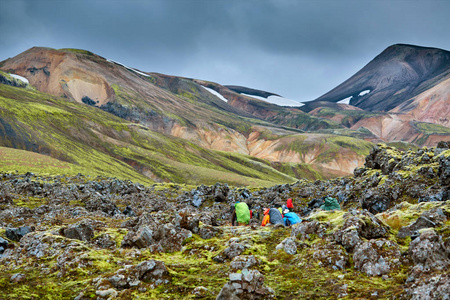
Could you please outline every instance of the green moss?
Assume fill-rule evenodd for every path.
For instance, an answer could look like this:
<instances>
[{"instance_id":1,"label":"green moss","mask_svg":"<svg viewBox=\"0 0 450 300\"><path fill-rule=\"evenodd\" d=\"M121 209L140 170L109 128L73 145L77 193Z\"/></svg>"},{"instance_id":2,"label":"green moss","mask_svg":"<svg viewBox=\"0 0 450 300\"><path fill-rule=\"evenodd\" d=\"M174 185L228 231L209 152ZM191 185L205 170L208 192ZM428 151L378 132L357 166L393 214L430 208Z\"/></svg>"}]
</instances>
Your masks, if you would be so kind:
<instances>
[{"instance_id":1,"label":"green moss","mask_svg":"<svg viewBox=\"0 0 450 300\"><path fill-rule=\"evenodd\" d=\"M94 56L95 55L91 52L86 50L81 49L67 48L63 48L58 50L61 51L75 53L82 54L90 56Z\"/></svg>"}]
</instances>

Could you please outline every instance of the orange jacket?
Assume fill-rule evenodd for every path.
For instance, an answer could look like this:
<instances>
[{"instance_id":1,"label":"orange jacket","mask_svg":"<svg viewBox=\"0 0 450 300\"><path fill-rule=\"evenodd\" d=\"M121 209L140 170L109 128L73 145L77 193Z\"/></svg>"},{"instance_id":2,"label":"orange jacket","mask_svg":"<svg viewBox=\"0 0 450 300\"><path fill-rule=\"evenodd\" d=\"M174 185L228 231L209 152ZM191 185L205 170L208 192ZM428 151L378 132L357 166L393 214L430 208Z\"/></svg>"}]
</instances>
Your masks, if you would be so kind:
<instances>
[{"instance_id":1,"label":"orange jacket","mask_svg":"<svg viewBox=\"0 0 450 300\"><path fill-rule=\"evenodd\" d=\"M269 214L266 214L263 219L262 222L261 226L264 226L270 222L270 218Z\"/></svg>"}]
</instances>

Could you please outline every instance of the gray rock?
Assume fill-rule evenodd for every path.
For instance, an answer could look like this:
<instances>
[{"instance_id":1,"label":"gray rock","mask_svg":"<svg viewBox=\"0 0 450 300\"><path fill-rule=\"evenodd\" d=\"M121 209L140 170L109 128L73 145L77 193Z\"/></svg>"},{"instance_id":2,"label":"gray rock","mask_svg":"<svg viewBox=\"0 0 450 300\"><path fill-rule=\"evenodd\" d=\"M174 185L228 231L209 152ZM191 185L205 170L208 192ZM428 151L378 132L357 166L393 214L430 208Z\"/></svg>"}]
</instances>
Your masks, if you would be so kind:
<instances>
[{"instance_id":1,"label":"gray rock","mask_svg":"<svg viewBox=\"0 0 450 300\"><path fill-rule=\"evenodd\" d=\"M0 238L0 247L4 249L6 249L8 246L8 241L4 239L1 237ZM3 253L3 251L0 251L0 253Z\"/></svg>"},{"instance_id":2,"label":"gray rock","mask_svg":"<svg viewBox=\"0 0 450 300\"><path fill-rule=\"evenodd\" d=\"M411 242L408 249L408 253L411 258L413 262L416 266L414 268L417 270L421 269L424 270L441 270L445 269L449 266L450 262L450 249L446 248L441 236L437 235L434 230L428 230L423 232L420 236L412 241Z\"/></svg>"},{"instance_id":3,"label":"gray rock","mask_svg":"<svg viewBox=\"0 0 450 300\"><path fill-rule=\"evenodd\" d=\"M407 292L407 297L414 300L431 299L435 299L450 300L450 275L446 274L443 274L435 276L426 279L422 282L418 284L413 285Z\"/></svg>"},{"instance_id":4,"label":"gray rock","mask_svg":"<svg viewBox=\"0 0 450 300\"><path fill-rule=\"evenodd\" d=\"M245 268L250 268L258 264L258 262L254 255L240 255L235 257L234 257L230 264L230 266L232 269L236 269L241 270Z\"/></svg>"},{"instance_id":5,"label":"gray rock","mask_svg":"<svg viewBox=\"0 0 450 300\"><path fill-rule=\"evenodd\" d=\"M20 239L28 233L32 232L33 231L31 227L27 226L22 226L24 227L14 228L7 228L5 234L8 239L15 241L20 241Z\"/></svg>"},{"instance_id":6,"label":"gray rock","mask_svg":"<svg viewBox=\"0 0 450 300\"><path fill-rule=\"evenodd\" d=\"M109 234L105 233L104 233L92 240L92 243L98 247L102 249L115 249L117 245L115 240L112 239Z\"/></svg>"},{"instance_id":7,"label":"gray rock","mask_svg":"<svg viewBox=\"0 0 450 300\"><path fill-rule=\"evenodd\" d=\"M288 254L293 255L297 253L297 246L295 240L292 238L285 238L281 243L276 246L276 250L283 250Z\"/></svg>"},{"instance_id":8,"label":"gray rock","mask_svg":"<svg viewBox=\"0 0 450 300\"><path fill-rule=\"evenodd\" d=\"M91 240L94 236L94 231L92 226L86 222L82 222L84 221L78 223L69 225L67 228L62 228L60 231L61 235L67 237L67 238L76 239L83 241L87 241Z\"/></svg>"},{"instance_id":9,"label":"gray rock","mask_svg":"<svg viewBox=\"0 0 450 300\"><path fill-rule=\"evenodd\" d=\"M205 226L201 226L198 233L201 238L204 239L209 239L218 236L220 233L221 235L221 228L209 225L203 225Z\"/></svg>"},{"instance_id":10,"label":"gray rock","mask_svg":"<svg viewBox=\"0 0 450 300\"><path fill-rule=\"evenodd\" d=\"M230 274L230 281L226 283L220 292L216 299L216 300L241 299L275 299L275 294L273 290L265 286L264 285L264 277L258 270L253 270L243 269L241 273L234 273Z\"/></svg>"},{"instance_id":11,"label":"gray rock","mask_svg":"<svg viewBox=\"0 0 450 300\"><path fill-rule=\"evenodd\" d=\"M326 243L314 245L313 250L314 248L313 256L314 260L319 261L319 264L330 268L343 270L348 266L349 262L348 254L343 247L337 244L333 243Z\"/></svg>"},{"instance_id":12,"label":"gray rock","mask_svg":"<svg viewBox=\"0 0 450 300\"><path fill-rule=\"evenodd\" d=\"M384 239L379 239L377 240L371 240L361 244L356 247L353 256L354 263L356 269L365 273L369 276L378 276L390 273L394 268L399 266L400 262L399 261L401 254L398 245L391 241Z\"/></svg>"},{"instance_id":13,"label":"gray rock","mask_svg":"<svg viewBox=\"0 0 450 300\"><path fill-rule=\"evenodd\" d=\"M313 221L309 222L304 222L295 224L290 227L292 227L291 232L291 237L295 238L296 237L301 239L302 240L308 239L310 234L314 234L320 237L322 237L326 230L325 226L322 224L316 221ZM300 237L297 236L300 235Z\"/></svg>"},{"instance_id":14,"label":"gray rock","mask_svg":"<svg viewBox=\"0 0 450 300\"><path fill-rule=\"evenodd\" d=\"M400 238L406 238L407 236L411 236L415 234L418 230L426 228L432 228L436 226L436 223L433 222L429 219L421 215L413 224L400 228L397 236Z\"/></svg>"},{"instance_id":15,"label":"gray rock","mask_svg":"<svg viewBox=\"0 0 450 300\"><path fill-rule=\"evenodd\" d=\"M131 240L132 240L132 246L134 246L138 248L146 248L150 246L152 244L153 240L153 231L147 227L143 226L135 233Z\"/></svg>"},{"instance_id":16,"label":"gray rock","mask_svg":"<svg viewBox=\"0 0 450 300\"><path fill-rule=\"evenodd\" d=\"M13 283L18 283L24 281L26 279L26 275L21 273L17 273L15 274L10 278L10 282Z\"/></svg>"},{"instance_id":17,"label":"gray rock","mask_svg":"<svg viewBox=\"0 0 450 300\"><path fill-rule=\"evenodd\" d=\"M333 235L335 241L342 245L347 251L352 252L355 247L363 242L357 231L354 227L349 227L345 229L340 229L336 231Z\"/></svg>"}]
</instances>

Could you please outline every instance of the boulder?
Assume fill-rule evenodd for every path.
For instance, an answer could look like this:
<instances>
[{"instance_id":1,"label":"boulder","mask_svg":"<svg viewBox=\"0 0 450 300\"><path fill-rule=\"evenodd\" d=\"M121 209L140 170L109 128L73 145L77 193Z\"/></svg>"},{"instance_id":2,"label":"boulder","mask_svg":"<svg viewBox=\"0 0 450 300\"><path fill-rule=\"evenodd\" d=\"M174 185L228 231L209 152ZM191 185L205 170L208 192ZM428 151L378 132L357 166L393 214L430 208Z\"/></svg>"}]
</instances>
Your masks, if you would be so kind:
<instances>
[{"instance_id":1,"label":"boulder","mask_svg":"<svg viewBox=\"0 0 450 300\"><path fill-rule=\"evenodd\" d=\"M442 186L450 186L450 156L448 156L442 155L439 159L439 167L438 171L439 181Z\"/></svg>"},{"instance_id":2,"label":"boulder","mask_svg":"<svg viewBox=\"0 0 450 300\"><path fill-rule=\"evenodd\" d=\"M8 245L9 244L7 240L6 240L1 237L0 238L0 253L1 255L4 251L5 250L7 249Z\"/></svg>"},{"instance_id":3,"label":"boulder","mask_svg":"<svg viewBox=\"0 0 450 300\"><path fill-rule=\"evenodd\" d=\"M233 269L241 270L245 268L250 268L258 264L258 261L255 256L251 255L240 255L233 258L230 264L230 267Z\"/></svg>"},{"instance_id":4,"label":"boulder","mask_svg":"<svg viewBox=\"0 0 450 300\"><path fill-rule=\"evenodd\" d=\"M429 219L422 215L412 224L401 228L400 228L397 236L400 238L407 238L405 237L410 236L416 235L418 234L418 230L428 228L432 228L436 226L436 223L435 223Z\"/></svg>"},{"instance_id":5,"label":"boulder","mask_svg":"<svg viewBox=\"0 0 450 300\"><path fill-rule=\"evenodd\" d=\"M225 262L226 261L224 260L236 258L234 257L241 255L243 251L244 253L245 247L245 246L239 243L235 242L225 248L223 251L213 258L216 262L221 263Z\"/></svg>"},{"instance_id":6,"label":"boulder","mask_svg":"<svg viewBox=\"0 0 450 300\"><path fill-rule=\"evenodd\" d=\"M379 276L390 273L395 268L400 267L400 261L401 253L397 244L389 240L382 239L368 241L357 246L354 251L353 258L355 269L365 273L369 276Z\"/></svg>"},{"instance_id":7,"label":"boulder","mask_svg":"<svg viewBox=\"0 0 450 300\"><path fill-rule=\"evenodd\" d=\"M121 247L127 247L146 248L150 246L153 242L153 231L149 228L146 226L142 226L135 232L130 231L124 238L121 244Z\"/></svg>"},{"instance_id":8,"label":"boulder","mask_svg":"<svg viewBox=\"0 0 450 300\"><path fill-rule=\"evenodd\" d=\"M115 249L117 245L115 240L113 240L109 234L105 233L104 233L93 239L92 242L94 245L102 249Z\"/></svg>"},{"instance_id":9,"label":"boulder","mask_svg":"<svg viewBox=\"0 0 450 300\"><path fill-rule=\"evenodd\" d=\"M241 273L232 273L229 275L230 281L225 284L221 290L215 300L229 300L252 299L275 299L275 292L271 288L264 286L264 277L258 270L253 270L243 269Z\"/></svg>"},{"instance_id":10,"label":"boulder","mask_svg":"<svg viewBox=\"0 0 450 300\"><path fill-rule=\"evenodd\" d=\"M299 223L292 225L291 233L291 237L298 238L302 240L309 239L309 236L313 234L318 235L316 236L322 237L324 234L326 230L325 226L317 221L313 221L309 222L305 222Z\"/></svg>"},{"instance_id":11,"label":"boulder","mask_svg":"<svg viewBox=\"0 0 450 300\"><path fill-rule=\"evenodd\" d=\"M162 248L162 251L169 252L175 252L181 250L182 247L185 240L192 237L192 232L188 230L183 228L179 228L172 224L165 224L159 227L155 232L154 240L157 241L160 247L156 248Z\"/></svg>"},{"instance_id":12,"label":"boulder","mask_svg":"<svg viewBox=\"0 0 450 300\"><path fill-rule=\"evenodd\" d=\"M411 242L408 249L408 253L412 260L415 266L414 269L417 270L443 270L449 267L450 261L450 249L443 243L442 236L438 235L434 230L427 230L418 237Z\"/></svg>"},{"instance_id":13,"label":"boulder","mask_svg":"<svg viewBox=\"0 0 450 300\"><path fill-rule=\"evenodd\" d=\"M73 239L77 239L83 241L87 241L91 240L94 236L94 230L92 226L92 225L87 222L82 221L75 224L72 224L67 227L60 230L60 234L65 237L68 238Z\"/></svg>"},{"instance_id":14,"label":"boulder","mask_svg":"<svg viewBox=\"0 0 450 300\"><path fill-rule=\"evenodd\" d=\"M168 283L169 274L167 269L162 261L151 260L147 260L138 264L139 265L117 270L112 276L108 277L108 280L114 288L119 289L124 289L132 287L137 286L143 281L152 283L153 286L157 286L164 283Z\"/></svg>"},{"instance_id":15,"label":"boulder","mask_svg":"<svg viewBox=\"0 0 450 300\"><path fill-rule=\"evenodd\" d=\"M197 234L199 230L199 223L200 219L198 215L188 214L182 214L180 222L181 229L182 228L189 230L193 233Z\"/></svg>"},{"instance_id":16,"label":"boulder","mask_svg":"<svg viewBox=\"0 0 450 300\"><path fill-rule=\"evenodd\" d=\"M19 241L27 234L33 231L33 230L31 227L27 226L22 226L24 227L14 228L7 228L5 234L8 239L15 241Z\"/></svg>"},{"instance_id":17,"label":"boulder","mask_svg":"<svg viewBox=\"0 0 450 300\"><path fill-rule=\"evenodd\" d=\"M407 289L406 296L409 299L415 300L430 299L435 299L450 300L450 274L442 274L427 278L418 284L411 285L411 288Z\"/></svg>"},{"instance_id":18,"label":"boulder","mask_svg":"<svg viewBox=\"0 0 450 300\"><path fill-rule=\"evenodd\" d=\"M201 226L198 233L201 238L204 239L209 239L217 236L221 234L222 233L222 229L219 227L208 225L203 225L205 226Z\"/></svg>"},{"instance_id":19,"label":"boulder","mask_svg":"<svg viewBox=\"0 0 450 300\"><path fill-rule=\"evenodd\" d=\"M129 217L136 217L136 215L132 208L129 206L127 206L122 213L123 214Z\"/></svg>"},{"instance_id":20,"label":"boulder","mask_svg":"<svg viewBox=\"0 0 450 300\"><path fill-rule=\"evenodd\" d=\"M347 227L349 228L341 229L337 230L333 235L335 241L342 245L348 252L353 252L354 248L358 245L362 243L363 241L359 235L358 230L354 227Z\"/></svg>"},{"instance_id":21,"label":"boulder","mask_svg":"<svg viewBox=\"0 0 450 300\"><path fill-rule=\"evenodd\" d=\"M283 250L288 254L293 255L297 253L297 246L295 241L294 238L289 237L289 238L284 239L281 243L276 246L276 250Z\"/></svg>"},{"instance_id":22,"label":"boulder","mask_svg":"<svg viewBox=\"0 0 450 300\"><path fill-rule=\"evenodd\" d=\"M101 211L105 213L110 216L119 215L121 212L113 202L107 199L103 198L96 198L90 200L86 202L86 207L85 205L86 210L91 211L89 212Z\"/></svg>"},{"instance_id":23,"label":"boulder","mask_svg":"<svg viewBox=\"0 0 450 300\"><path fill-rule=\"evenodd\" d=\"M320 243L313 246L314 251L313 256L314 260L319 261L320 265L332 268L335 270L344 270L348 266L349 262L348 254L342 246L336 244L330 243L322 244Z\"/></svg>"},{"instance_id":24,"label":"boulder","mask_svg":"<svg viewBox=\"0 0 450 300\"><path fill-rule=\"evenodd\" d=\"M343 225L339 231L345 230L349 228L355 229L358 233L358 235L367 239L371 239L385 237L389 234L389 227L377 218L371 213L365 210L361 211L357 211L353 213L348 213L343 216L345 220ZM335 237L340 234L336 234Z\"/></svg>"}]
</instances>

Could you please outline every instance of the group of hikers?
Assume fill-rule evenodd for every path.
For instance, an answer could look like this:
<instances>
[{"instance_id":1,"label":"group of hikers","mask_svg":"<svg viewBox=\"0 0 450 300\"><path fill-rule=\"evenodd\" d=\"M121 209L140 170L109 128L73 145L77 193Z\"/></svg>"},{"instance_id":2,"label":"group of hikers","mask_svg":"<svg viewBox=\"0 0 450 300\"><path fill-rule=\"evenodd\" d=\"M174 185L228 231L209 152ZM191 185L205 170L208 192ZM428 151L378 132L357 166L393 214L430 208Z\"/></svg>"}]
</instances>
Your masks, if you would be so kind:
<instances>
[{"instance_id":1,"label":"group of hikers","mask_svg":"<svg viewBox=\"0 0 450 300\"><path fill-rule=\"evenodd\" d=\"M277 207L264 209L264 215L262 221L261 226L272 225L280 224L284 226L290 226L302 222L302 219L294 212L294 208L293 204L292 199L288 199L285 205L277 205ZM252 220L253 212L247 203L238 201L232 207L233 213L231 222L233 226L237 224L240 226L245 225L249 225L251 218ZM320 208L324 210L331 210L340 209L340 206L336 199L331 197L327 197L323 199L324 203Z\"/></svg>"}]
</instances>

